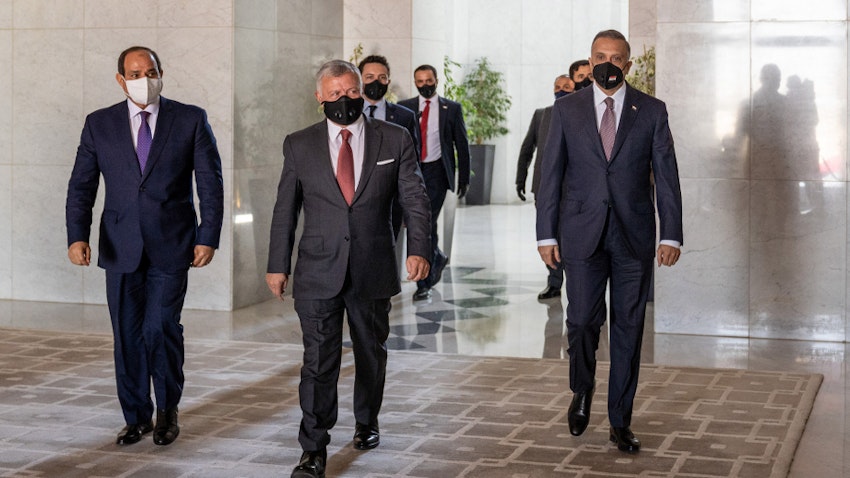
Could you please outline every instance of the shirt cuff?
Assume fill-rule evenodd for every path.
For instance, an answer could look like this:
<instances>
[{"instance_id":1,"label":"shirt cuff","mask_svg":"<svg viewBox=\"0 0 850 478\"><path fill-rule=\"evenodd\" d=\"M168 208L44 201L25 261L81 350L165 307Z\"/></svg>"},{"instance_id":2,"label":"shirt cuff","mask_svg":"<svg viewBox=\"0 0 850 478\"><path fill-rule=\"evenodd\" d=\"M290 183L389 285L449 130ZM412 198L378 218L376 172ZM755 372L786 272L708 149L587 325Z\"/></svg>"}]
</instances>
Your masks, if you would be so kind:
<instances>
[{"instance_id":1,"label":"shirt cuff","mask_svg":"<svg viewBox=\"0 0 850 478\"><path fill-rule=\"evenodd\" d=\"M679 249L681 248L681 244L679 241L671 240L662 240L658 243L661 245L668 245L676 248Z\"/></svg>"},{"instance_id":2,"label":"shirt cuff","mask_svg":"<svg viewBox=\"0 0 850 478\"><path fill-rule=\"evenodd\" d=\"M543 246L547 246L558 245L557 240L555 239L545 239L543 240L538 240L537 243L538 247Z\"/></svg>"}]
</instances>

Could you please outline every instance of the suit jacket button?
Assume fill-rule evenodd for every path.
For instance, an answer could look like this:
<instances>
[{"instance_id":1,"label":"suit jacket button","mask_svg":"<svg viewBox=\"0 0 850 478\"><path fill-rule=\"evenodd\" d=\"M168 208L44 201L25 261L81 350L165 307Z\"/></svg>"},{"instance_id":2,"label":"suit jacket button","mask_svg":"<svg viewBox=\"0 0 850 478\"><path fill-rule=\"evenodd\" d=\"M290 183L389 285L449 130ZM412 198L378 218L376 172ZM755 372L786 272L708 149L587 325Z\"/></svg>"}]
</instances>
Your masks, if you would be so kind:
<instances>
[{"instance_id":1,"label":"suit jacket button","mask_svg":"<svg viewBox=\"0 0 850 478\"><path fill-rule=\"evenodd\" d=\"M140 192L145 192L146 188L145 190L145 187L140 187Z\"/></svg>"}]
</instances>

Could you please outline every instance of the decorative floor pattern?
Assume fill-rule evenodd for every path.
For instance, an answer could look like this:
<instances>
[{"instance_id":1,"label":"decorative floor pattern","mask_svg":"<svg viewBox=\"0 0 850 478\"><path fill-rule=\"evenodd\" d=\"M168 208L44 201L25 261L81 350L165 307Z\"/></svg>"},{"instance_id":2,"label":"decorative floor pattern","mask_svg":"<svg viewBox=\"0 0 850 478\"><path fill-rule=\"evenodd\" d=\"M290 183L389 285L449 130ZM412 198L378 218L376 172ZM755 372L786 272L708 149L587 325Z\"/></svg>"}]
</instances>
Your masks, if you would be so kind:
<instances>
[{"instance_id":1,"label":"decorative floor pattern","mask_svg":"<svg viewBox=\"0 0 850 478\"><path fill-rule=\"evenodd\" d=\"M601 362L590 428L581 438L571 437L565 420L571 394L566 388L568 363L564 360L466 356L399 351L391 351L382 421L382 446L364 453L351 448L353 357L346 350L340 384L340 420L333 432L328 477L635 477L785 477L823 377L815 374L644 365L632 425L644 445L639 455L624 455L607 441L608 426L605 410L607 365ZM300 413L296 392L302 351L299 345L192 339L187 340L186 388L181 410L182 436L167 448L153 445L149 436L136 445L118 448L113 439L123 424L114 391L111 339L108 335L4 329L0 331L0 477L258 477L287 476L301 453L296 438Z\"/></svg>"}]
</instances>

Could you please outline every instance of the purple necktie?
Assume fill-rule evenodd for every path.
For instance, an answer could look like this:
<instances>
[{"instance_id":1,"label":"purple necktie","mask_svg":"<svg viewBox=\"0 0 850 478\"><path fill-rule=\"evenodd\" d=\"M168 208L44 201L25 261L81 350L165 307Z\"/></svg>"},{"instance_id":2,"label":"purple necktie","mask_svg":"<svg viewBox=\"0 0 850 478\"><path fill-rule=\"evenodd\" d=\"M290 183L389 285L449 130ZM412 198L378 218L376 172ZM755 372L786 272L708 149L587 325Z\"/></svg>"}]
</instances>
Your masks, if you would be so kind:
<instances>
[{"instance_id":1,"label":"purple necktie","mask_svg":"<svg viewBox=\"0 0 850 478\"><path fill-rule=\"evenodd\" d=\"M606 97L604 101L607 105L602 117L599 132L605 155L607 160L610 161L616 134L616 127L614 109L614 101L612 97Z\"/></svg>"},{"instance_id":2,"label":"purple necktie","mask_svg":"<svg viewBox=\"0 0 850 478\"><path fill-rule=\"evenodd\" d=\"M150 127L147 120L150 113L146 111L141 111L139 114L141 118L141 123L138 130L137 141L137 156L140 166L140 171L144 173L152 141L152 136Z\"/></svg>"}]
</instances>

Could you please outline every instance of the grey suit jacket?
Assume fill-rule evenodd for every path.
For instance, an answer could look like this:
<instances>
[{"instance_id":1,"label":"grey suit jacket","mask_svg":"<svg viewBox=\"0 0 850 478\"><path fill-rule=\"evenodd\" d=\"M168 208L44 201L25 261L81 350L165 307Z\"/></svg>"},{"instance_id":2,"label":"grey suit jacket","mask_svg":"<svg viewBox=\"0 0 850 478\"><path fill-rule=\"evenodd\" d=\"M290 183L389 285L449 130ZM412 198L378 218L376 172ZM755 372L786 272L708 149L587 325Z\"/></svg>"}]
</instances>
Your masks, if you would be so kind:
<instances>
[{"instance_id":1,"label":"grey suit jacket","mask_svg":"<svg viewBox=\"0 0 850 478\"><path fill-rule=\"evenodd\" d=\"M653 182L662 239L683 242L681 193L673 141L665 103L626 85L624 104L610 161L606 160L598 132L592 88L587 88L556 101L553 108L551 123L542 164L540 191L536 196L538 240L555 238L559 241L562 258L585 259L594 252L601 239L609 209L612 213L610 220L620 221L627 246L635 257L650 260L654 255L656 240L655 208L653 202Z\"/></svg>"},{"instance_id":2,"label":"grey suit jacket","mask_svg":"<svg viewBox=\"0 0 850 478\"><path fill-rule=\"evenodd\" d=\"M534 166L532 178L531 192L536 194L538 192L540 180L540 163L545 151L545 142L547 138L551 118L552 106L546 106L548 107L536 109L533 115L529 128L520 148L519 156L517 165L516 184L525 186L527 178L528 168L534 158Z\"/></svg>"},{"instance_id":3,"label":"grey suit jacket","mask_svg":"<svg viewBox=\"0 0 850 478\"><path fill-rule=\"evenodd\" d=\"M323 121L287 136L283 145L284 163L271 225L268 272L290 274L297 222L301 211L304 224L303 232L298 248L298 258L293 279L293 296L297 299L328 299L339 295L348 272L357 294L365 299L388 298L401 291L395 255L395 240L391 224L391 209L393 197L397 195L404 212L404 219L407 226L408 254L430 258L430 206L412 139L400 126L366 117L363 168L351 207L347 204L338 186L330 159L327 122Z\"/></svg>"}]
</instances>

